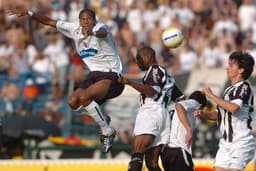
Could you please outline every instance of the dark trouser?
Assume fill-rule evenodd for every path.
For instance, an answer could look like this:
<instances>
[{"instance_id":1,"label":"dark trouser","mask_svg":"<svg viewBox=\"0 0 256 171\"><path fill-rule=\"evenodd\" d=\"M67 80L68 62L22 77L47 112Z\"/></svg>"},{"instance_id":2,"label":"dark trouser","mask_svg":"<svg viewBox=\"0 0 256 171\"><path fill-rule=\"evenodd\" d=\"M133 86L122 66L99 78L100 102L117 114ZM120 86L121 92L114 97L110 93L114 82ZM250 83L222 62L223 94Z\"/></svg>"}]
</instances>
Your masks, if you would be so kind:
<instances>
[{"instance_id":1,"label":"dark trouser","mask_svg":"<svg viewBox=\"0 0 256 171\"><path fill-rule=\"evenodd\" d=\"M161 154L161 158L163 166L165 170L166 171L194 171L194 166L191 155L187 152L184 150L180 148L175 148L165 147L162 153Z\"/></svg>"},{"instance_id":2,"label":"dark trouser","mask_svg":"<svg viewBox=\"0 0 256 171\"><path fill-rule=\"evenodd\" d=\"M117 82L118 78L119 78L119 74L114 72L108 72L92 71L87 75L85 80L75 85L75 89L80 88L86 89L87 88L97 82L101 80L107 79L112 80L112 83L109 89L107 94L104 98L97 102L99 105L103 103L108 99L114 98L118 96L122 93L124 89L124 85Z\"/></svg>"}]
</instances>

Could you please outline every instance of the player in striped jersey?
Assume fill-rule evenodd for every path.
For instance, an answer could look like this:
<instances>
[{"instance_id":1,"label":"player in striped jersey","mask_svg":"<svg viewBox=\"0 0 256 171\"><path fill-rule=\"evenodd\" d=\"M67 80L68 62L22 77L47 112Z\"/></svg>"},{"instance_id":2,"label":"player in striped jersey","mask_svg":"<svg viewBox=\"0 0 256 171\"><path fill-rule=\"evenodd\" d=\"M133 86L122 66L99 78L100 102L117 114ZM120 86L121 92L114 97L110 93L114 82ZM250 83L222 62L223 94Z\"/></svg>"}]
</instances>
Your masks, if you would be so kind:
<instances>
[{"instance_id":1,"label":"player in striped jersey","mask_svg":"<svg viewBox=\"0 0 256 171\"><path fill-rule=\"evenodd\" d=\"M171 113L171 127L170 138L169 142L163 149L161 156L162 163L165 171L194 171L194 165L192 159L192 152L191 147L193 131L196 126L196 118L193 114L194 110L203 109L207 104L207 100L204 94L200 91L194 91L188 98L187 100L180 101L175 105L175 109Z\"/></svg>"},{"instance_id":2,"label":"player in striped jersey","mask_svg":"<svg viewBox=\"0 0 256 171\"><path fill-rule=\"evenodd\" d=\"M232 53L229 57L229 62L227 68L227 74L231 84L224 92L223 97L221 98L214 94L209 87L203 89L207 97L217 104L217 112L206 113L199 110L193 114L197 116L201 116L209 119L213 119L217 120L218 127L222 136L219 142L219 148L215 158L214 167L214 171L242 171L251 160L253 159L256 147L255 139L252 134L250 123L251 119L250 114L253 110L253 91L250 84L247 80L250 76L253 71L254 65L254 60L252 56L245 52L237 51Z\"/></svg>"},{"instance_id":3,"label":"player in striped jersey","mask_svg":"<svg viewBox=\"0 0 256 171\"><path fill-rule=\"evenodd\" d=\"M169 76L165 68L157 64L156 60L155 51L150 47L144 47L139 49L136 57L136 61L139 67L146 72L143 78L142 83L138 83L130 80L124 77L119 78L120 83L128 85L132 87L141 93L140 97L140 101L141 105L138 111L136 118L134 129L134 138L132 150L131 155L131 159L128 170L131 171L140 171L142 167L143 159L145 153L155 153L158 157L161 150L161 145L167 143L169 139L170 126L169 113L167 107L171 101L175 101L183 97L183 95L176 85L173 77ZM160 167L159 169L157 160L154 164L150 164L151 168L148 169L151 171L160 171Z\"/></svg>"},{"instance_id":4,"label":"player in striped jersey","mask_svg":"<svg viewBox=\"0 0 256 171\"><path fill-rule=\"evenodd\" d=\"M93 118L100 127L102 135L103 147L103 152L108 152L112 146L116 132L113 128L109 126L109 118L103 114L99 106L107 100L118 96L122 93L124 86L118 83L117 80L122 70L122 66L121 61L118 55L118 51L112 35L107 25L97 21L95 12L91 9L85 8L79 12L79 23L75 23L52 19L46 16L43 16L29 10L23 9L13 9L9 11L9 14L15 14L19 17L26 15L30 16L33 19L43 24L57 28L57 30L66 36L74 40L77 52L90 71L85 80L80 84L75 86L75 89L69 99L69 106L74 110L81 114L86 114Z\"/></svg>"}]
</instances>

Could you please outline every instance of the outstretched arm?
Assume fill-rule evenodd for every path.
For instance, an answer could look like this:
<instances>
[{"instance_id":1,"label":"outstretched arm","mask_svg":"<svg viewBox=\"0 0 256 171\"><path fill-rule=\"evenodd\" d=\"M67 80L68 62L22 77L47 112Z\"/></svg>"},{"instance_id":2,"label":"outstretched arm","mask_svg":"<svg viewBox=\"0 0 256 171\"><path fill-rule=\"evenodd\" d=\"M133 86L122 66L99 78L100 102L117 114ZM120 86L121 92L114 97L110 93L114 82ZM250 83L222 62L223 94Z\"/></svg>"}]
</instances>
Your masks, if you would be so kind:
<instances>
[{"instance_id":1,"label":"outstretched arm","mask_svg":"<svg viewBox=\"0 0 256 171\"><path fill-rule=\"evenodd\" d=\"M119 76L118 82L122 84L126 84L132 87L141 93L146 95L149 96L154 96L156 92L155 91L152 87L148 85L144 85L130 80L122 76L120 78Z\"/></svg>"},{"instance_id":2,"label":"outstretched arm","mask_svg":"<svg viewBox=\"0 0 256 171\"><path fill-rule=\"evenodd\" d=\"M29 10L23 9L18 9L16 8L14 9L9 10L6 12L10 15L14 15L14 14L18 17L26 16L27 15L39 22L45 25L50 25L48 26L56 27L56 25L57 21L46 16L43 16Z\"/></svg>"}]
</instances>

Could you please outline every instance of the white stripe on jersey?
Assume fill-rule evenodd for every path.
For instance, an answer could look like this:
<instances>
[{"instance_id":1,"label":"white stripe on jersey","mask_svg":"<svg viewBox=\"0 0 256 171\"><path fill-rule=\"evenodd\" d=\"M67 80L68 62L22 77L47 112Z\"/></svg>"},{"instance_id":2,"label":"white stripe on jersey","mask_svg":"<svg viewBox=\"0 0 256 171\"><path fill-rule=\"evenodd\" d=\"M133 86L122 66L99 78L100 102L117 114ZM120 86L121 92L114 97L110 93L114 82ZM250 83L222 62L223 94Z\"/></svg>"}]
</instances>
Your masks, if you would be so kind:
<instances>
[{"instance_id":1,"label":"white stripe on jersey","mask_svg":"<svg viewBox=\"0 0 256 171\"><path fill-rule=\"evenodd\" d=\"M86 64L90 71L100 71L107 72L111 71L119 73L121 73L122 69L122 66L121 61L118 55L118 51L116 45L108 27L104 24L99 22L94 26L93 31L96 31L100 29L100 28L104 28L108 33L107 37L105 38L98 38L95 36L91 35L87 37L84 37L81 31L81 27L76 23L73 23L61 21L57 21L57 22L56 26L58 30L66 36L74 40L75 42L77 52L80 56L85 64Z\"/></svg>"},{"instance_id":2,"label":"white stripe on jersey","mask_svg":"<svg viewBox=\"0 0 256 171\"><path fill-rule=\"evenodd\" d=\"M246 137L251 134L251 130L248 127L249 114L253 108L253 92L250 85L247 81L242 81L240 82L239 82L234 85L228 87L224 92L223 99L227 101L229 101L236 104L240 106L240 108L237 112L232 114L232 113L218 106L217 107L217 108L219 112L218 121L218 125L220 129L221 134L226 141L231 142L235 141L242 138Z\"/></svg>"},{"instance_id":3,"label":"white stripe on jersey","mask_svg":"<svg viewBox=\"0 0 256 171\"><path fill-rule=\"evenodd\" d=\"M148 102L159 103L161 103L167 105L170 103L173 93L177 93L172 91L175 84L175 80L173 77L169 76L167 72L164 68L159 65L155 64L150 67L146 73L143 79L143 84L148 85L153 87L157 93L152 97L147 97L143 94L141 94L141 98L140 99L141 105Z\"/></svg>"}]
</instances>

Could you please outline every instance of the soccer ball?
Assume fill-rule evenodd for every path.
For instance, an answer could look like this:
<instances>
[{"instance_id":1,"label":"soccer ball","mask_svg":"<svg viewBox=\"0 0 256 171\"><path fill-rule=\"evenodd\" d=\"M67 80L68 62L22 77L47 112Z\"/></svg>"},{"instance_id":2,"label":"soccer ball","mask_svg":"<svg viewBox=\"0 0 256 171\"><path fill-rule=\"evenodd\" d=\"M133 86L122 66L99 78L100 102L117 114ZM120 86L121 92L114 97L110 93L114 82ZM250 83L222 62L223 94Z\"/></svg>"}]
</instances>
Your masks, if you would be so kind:
<instances>
[{"instance_id":1,"label":"soccer ball","mask_svg":"<svg viewBox=\"0 0 256 171\"><path fill-rule=\"evenodd\" d=\"M182 43L184 38L182 31L180 29L173 27L171 28L169 28L163 31L162 36L162 40L165 46L169 48L175 48L179 47Z\"/></svg>"}]
</instances>

